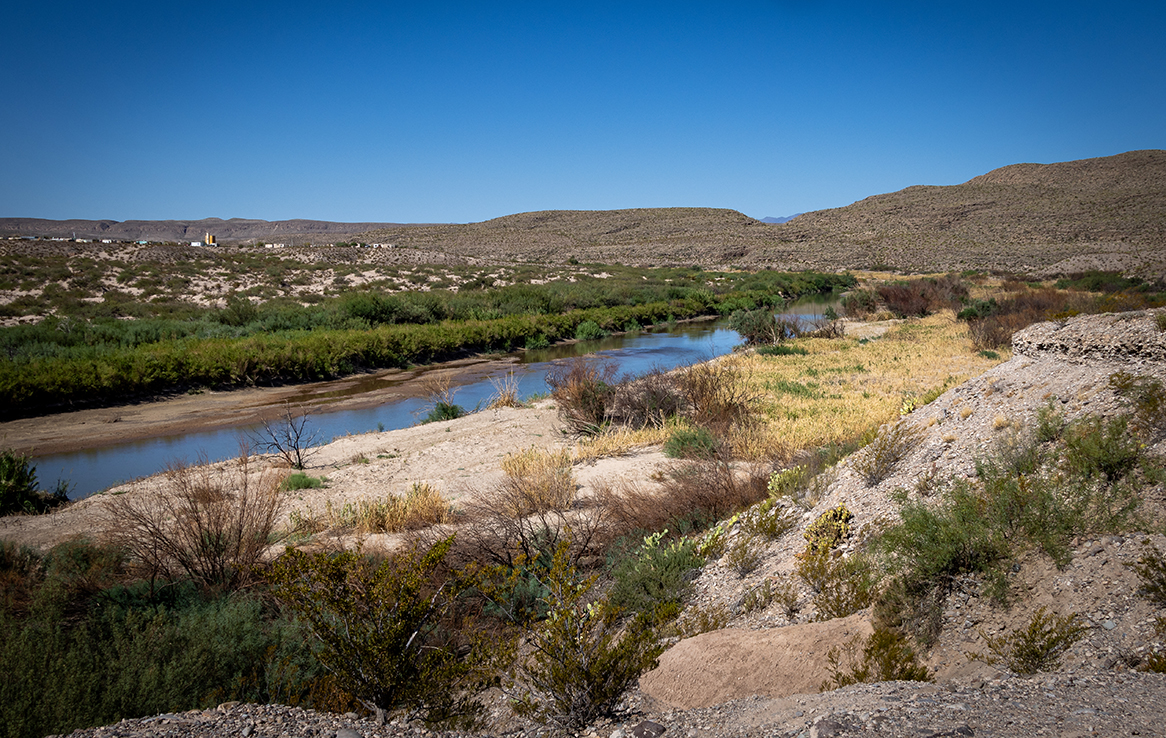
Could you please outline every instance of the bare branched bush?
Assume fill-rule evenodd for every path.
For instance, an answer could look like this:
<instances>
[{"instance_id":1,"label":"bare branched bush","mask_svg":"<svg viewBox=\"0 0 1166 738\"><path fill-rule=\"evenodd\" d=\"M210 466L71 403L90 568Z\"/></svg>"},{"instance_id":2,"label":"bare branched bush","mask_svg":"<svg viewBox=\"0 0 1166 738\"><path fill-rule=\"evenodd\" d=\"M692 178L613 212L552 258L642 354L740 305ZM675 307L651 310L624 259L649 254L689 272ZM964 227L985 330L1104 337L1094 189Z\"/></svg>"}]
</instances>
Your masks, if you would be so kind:
<instances>
[{"instance_id":1,"label":"bare branched bush","mask_svg":"<svg viewBox=\"0 0 1166 738\"><path fill-rule=\"evenodd\" d=\"M674 417L682 412L685 402L679 388L677 375L665 372L657 367L640 377L622 380L616 390L610 415L613 422L637 429L647 427L662 428L668 419Z\"/></svg>"},{"instance_id":2,"label":"bare branched bush","mask_svg":"<svg viewBox=\"0 0 1166 738\"><path fill-rule=\"evenodd\" d=\"M223 469L204 462L193 466L174 462L165 470L163 487L156 493L125 494L111 499L105 524L106 531L113 543L123 546L152 579L158 577L168 578L183 574L205 585L237 586L248 581L271 543L282 505L280 490L281 476L267 471L256 472L245 449L240 457Z\"/></svg>"},{"instance_id":3,"label":"bare branched bush","mask_svg":"<svg viewBox=\"0 0 1166 738\"><path fill-rule=\"evenodd\" d=\"M546 376L546 382L557 405L560 417L571 431L583 435L592 435L599 432L608 421L608 413L615 395L615 381L616 367L613 362L582 359L577 359L570 362L554 365Z\"/></svg>"},{"instance_id":4,"label":"bare branched bush","mask_svg":"<svg viewBox=\"0 0 1166 738\"><path fill-rule=\"evenodd\" d=\"M285 403L279 418L263 420L261 428L251 433L248 439L251 451L276 455L283 459L292 469L303 470L311 457L317 452L320 439L317 431L309 427L310 411L305 407L294 409L290 403Z\"/></svg>"},{"instance_id":5,"label":"bare branched bush","mask_svg":"<svg viewBox=\"0 0 1166 738\"><path fill-rule=\"evenodd\" d=\"M689 527L701 527L767 498L768 473L753 465L739 471L723 459L713 458L693 461L674 467L657 487L651 488L644 485L602 483L596 486L597 497L610 519L616 535L623 535L641 530L683 530Z\"/></svg>"},{"instance_id":6,"label":"bare branched bush","mask_svg":"<svg viewBox=\"0 0 1166 738\"><path fill-rule=\"evenodd\" d=\"M531 490L505 480L496 486L468 494L462 506L461 524L451 557L459 566L474 560L513 568L520 561L533 561L540 555L549 556L561 542L568 542L568 550L572 563L601 555L614 538L607 508L602 504L586 506L577 503L573 506L531 506ZM421 531L422 539L438 534L433 531Z\"/></svg>"},{"instance_id":7,"label":"bare branched bush","mask_svg":"<svg viewBox=\"0 0 1166 738\"><path fill-rule=\"evenodd\" d=\"M719 435L725 434L729 429L742 423L749 417L758 399L750 390L748 379L737 364L730 360L722 360L689 366L677 372L677 382L681 393L685 400L684 414L697 425L708 428Z\"/></svg>"}]
</instances>

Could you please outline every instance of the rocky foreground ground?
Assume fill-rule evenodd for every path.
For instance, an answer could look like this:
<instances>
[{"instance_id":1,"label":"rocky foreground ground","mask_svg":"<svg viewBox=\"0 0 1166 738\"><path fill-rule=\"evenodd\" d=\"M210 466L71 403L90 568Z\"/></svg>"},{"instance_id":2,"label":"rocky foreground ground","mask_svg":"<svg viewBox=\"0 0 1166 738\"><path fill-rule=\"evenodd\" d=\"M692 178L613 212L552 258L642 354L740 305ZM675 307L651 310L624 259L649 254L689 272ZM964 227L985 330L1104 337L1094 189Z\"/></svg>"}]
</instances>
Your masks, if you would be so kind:
<instances>
[{"instance_id":1,"label":"rocky foreground ground","mask_svg":"<svg viewBox=\"0 0 1166 738\"><path fill-rule=\"evenodd\" d=\"M1033 326L1015 337L1013 358L906 416L923 433L921 442L888 479L869 488L853 469L853 459L843 461L797 529L770 546L760 567L744 579L730 573L724 561L709 563L697 580L693 608L723 606L732 616L727 627L678 642L625 700L620 714L581 732L596 738L718 738L730 736L1007 736L1166 735L1166 675L1144 673L1132 668L1148 650L1161 648L1152 624L1163 613L1137 594L1137 580L1125 564L1136 560L1147 540L1163 547L1162 535L1103 536L1073 541L1071 562L1061 570L1034 554L1021 559L1011 574L1015 600L1009 609L989 603L972 581L947 599L942 636L926 661L937 681L857 685L820 694L815 688L828 674L823 656L829 646L868 627L869 614L818 624L809 605L791 621L774 606L748 611L742 599L765 579L788 577L795 553L804 546L800 531L825 510L844 502L854 514L858 533L896 511L889 495L896 488L917 489L921 480L973 475L976 458L1012 442L1034 424L1038 410L1051 404L1069 420L1091 414L1111 415L1122 409L1108 378L1118 370L1166 381L1166 333L1157 329L1151 311L1121 315L1090 316ZM77 736L411 736L434 735L419 725L401 722L379 725L353 715L330 715L287 707L226 704L217 709L151 717L73 733ZM1090 631L1057 672L1023 678L968 659L967 654L984 648L983 635L1011 631L1039 606L1080 614ZM540 735L544 728L506 721L482 735ZM1144 489L1146 514L1161 521L1166 502L1162 488ZM506 704L500 696L492 706L501 715ZM1166 455L1166 441L1147 451Z\"/></svg>"}]
</instances>

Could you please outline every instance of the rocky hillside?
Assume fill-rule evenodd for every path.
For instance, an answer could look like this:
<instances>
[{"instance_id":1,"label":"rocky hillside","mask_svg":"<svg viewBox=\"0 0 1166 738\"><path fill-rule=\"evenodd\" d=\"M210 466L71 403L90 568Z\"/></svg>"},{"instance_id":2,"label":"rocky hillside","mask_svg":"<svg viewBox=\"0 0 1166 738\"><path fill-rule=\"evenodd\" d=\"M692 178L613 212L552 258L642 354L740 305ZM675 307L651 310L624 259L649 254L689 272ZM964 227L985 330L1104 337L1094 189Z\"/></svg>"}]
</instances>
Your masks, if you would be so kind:
<instances>
[{"instance_id":1,"label":"rocky hillside","mask_svg":"<svg viewBox=\"0 0 1166 738\"><path fill-rule=\"evenodd\" d=\"M802 214L785 223L769 224L731 210L707 208L665 208L600 211L545 211L515 214L478 223L441 225L202 219L186 221L52 221L18 218L0 219L0 236L31 235L136 241L199 241L210 231L223 244L361 241L387 244L419 254L427 261L462 261L563 263L573 259L583 262L720 267L835 270L880 267L919 272L979 269L1050 275L1105 268L1157 279L1166 269L1166 151L1148 150L1101 158L1051 164L1018 164L1001 168L955 186L913 186L897 192L873 196L848 206ZM355 258L378 259L373 249Z\"/></svg>"},{"instance_id":2,"label":"rocky hillside","mask_svg":"<svg viewBox=\"0 0 1166 738\"><path fill-rule=\"evenodd\" d=\"M1117 156L1045 165L1021 164L1004 167L955 186L914 186L898 192L874 196L844 208L807 213L778 228L776 245L750 253L749 264L768 264L819 251L817 267L878 263L901 269L929 270L1003 267L1014 271L1053 274L1100 268L1137 272L1145 276L1161 276L1166 267L1166 150L1127 152Z\"/></svg>"},{"instance_id":3,"label":"rocky hillside","mask_svg":"<svg viewBox=\"0 0 1166 738\"><path fill-rule=\"evenodd\" d=\"M956 186L918 186L866 199L847 207L802 214L785 224L769 225L730 210L675 208L608 211L549 211L525 213L473 224L379 229L361 238L470 256L553 262L569 260L638 264L689 264L831 270L880 266L912 271L987 269L1048 274L1094 269L1115 269L1150 277L1166 271L1166 151L1152 150L1057 164L1020 164L1002 168Z\"/></svg>"}]
</instances>

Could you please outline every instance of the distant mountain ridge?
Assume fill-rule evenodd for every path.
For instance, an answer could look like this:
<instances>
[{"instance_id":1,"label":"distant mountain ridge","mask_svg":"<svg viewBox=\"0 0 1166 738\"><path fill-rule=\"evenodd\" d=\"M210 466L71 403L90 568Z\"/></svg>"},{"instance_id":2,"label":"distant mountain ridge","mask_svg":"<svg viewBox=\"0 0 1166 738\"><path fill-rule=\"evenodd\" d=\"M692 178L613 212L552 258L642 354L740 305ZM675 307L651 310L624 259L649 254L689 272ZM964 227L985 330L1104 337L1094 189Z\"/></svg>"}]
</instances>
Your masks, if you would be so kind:
<instances>
[{"instance_id":1,"label":"distant mountain ridge","mask_svg":"<svg viewBox=\"0 0 1166 738\"><path fill-rule=\"evenodd\" d=\"M782 217L778 217L770 216L761 218L760 222L771 224L782 224L790 221L804 213L795 213L794 215Z\"/></svg>"},{"instance_id":2,"label":"distant mountain ridge","mask_svg":"<svg viewBox=\"0 0 1166 738\"><path fill-rule=\"evenodd\" d=\"M1145 150L1098 158L1051 164L1014 163L953 186L916 185L896 192L872 196L845 207L798 214L778 228L733 210L709 208L656 208L597 211L556 210L520 213L469 224L331 223L307 220L277 221L203 219L194 221L40 221L33 219L0 219L0 236L34 227L54 230L49 235L115 239L197 241L209 230L222 243L363 241L413 249L413 258L473 259L479 262L610 263L714 267L835 270L874 268L921 272L993 270L1042 276L1105 268L1157 279L1166 273L1166 150Z\"/></svg>"},{"instance_id":3,"label":"distant mountain ridge","mask_svg":"<svg viewBox=\"0 0 1166 738\"><path fill-rule=\"evenodd\" d=\"M264 242L302 242L312 239L342 240L360 233L382 228L405 226L394 223L346 223L301 219L275 221L235 218L227 220L212 218L196 220L164 220L160 221L130 220L121 222L112 220L52 220L29 218L0 218L0 236L13 235L28 235L69 238L88 239L110 239L124 241L168 241L181 242L202 241L207 233L214 235L219 242L228 244Z\"/></svg>"}]
</instances>

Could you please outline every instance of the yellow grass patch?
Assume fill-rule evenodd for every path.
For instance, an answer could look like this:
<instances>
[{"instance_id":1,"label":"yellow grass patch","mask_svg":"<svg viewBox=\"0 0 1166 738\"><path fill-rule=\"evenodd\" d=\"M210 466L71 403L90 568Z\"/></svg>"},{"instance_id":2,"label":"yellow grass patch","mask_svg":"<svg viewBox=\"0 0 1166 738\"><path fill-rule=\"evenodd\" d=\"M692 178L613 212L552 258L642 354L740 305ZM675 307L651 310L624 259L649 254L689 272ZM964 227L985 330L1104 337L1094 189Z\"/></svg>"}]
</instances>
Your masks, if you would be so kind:
<instances>
[{"instance_id":1,"label":"yellow grass patch","mask_svg":"<svg viewBox=\"0 0 1166 738\"><path fill-rule=\"evenodd\" d=\"M648 427L636 430L623 427L609 427L599 434L582 438L574 449L572 458L574 463L590 462L603 458L623 456L638 448L664 444L673 429L669 427L663 428Z\"/></svg>"},{"instance_id":2,"label":"yellow grass patch","mask_svg":"<svg viewBox=\"0 0 1166 738\"><path fill-rule=\"evenodd\" d=\"M549 510L564 510L570 506L575 497L576 485L571 468L572 464L571 455L567 450L547 451L532 447L523 451L509 454L502 459L501 467L507 478L506 485L514 493L515 509L510 512L516 517Z\"/></svg>"},{"instance_id":3,"label":"yellow grass patch","mask_svg":"<svg viewBox=\"0 0 1166 738\"><path fill-rule=\"evenodd\" d=\"M945 386L955 386L1009 358L1006 351L995 361L977 354L963 326L949 310L928 317L903 323L881 337L861 344L857 339L799 339L790 343L807 350L808 355L770 356L751 354L743 359L743 370L753 390L761 396L761 414L765 422L762 429L750 431L753 437L745 448L764 449L769 458L786 460L799 449L852 441L873 429L898 417L905 401L921 399Z\"/></svg>"},{"instance_id":4,"label":"yellow grass patch","mask_svg":"<svg viewBox=\"0 0 1166 738\"><path fill-rule=\"evenodd\" d=\"M360 533L391 533L448 522L451 516L450 505L437 488L427 483L416 482L405 496L389 495L379 499L360 499L335 508L329 500L323 515L319 518L308 518L297 512L293 512L292 523L294 528L303 532L316 532L327 529L336 530L350 529Z\"/></svg>"}]
</instances>

